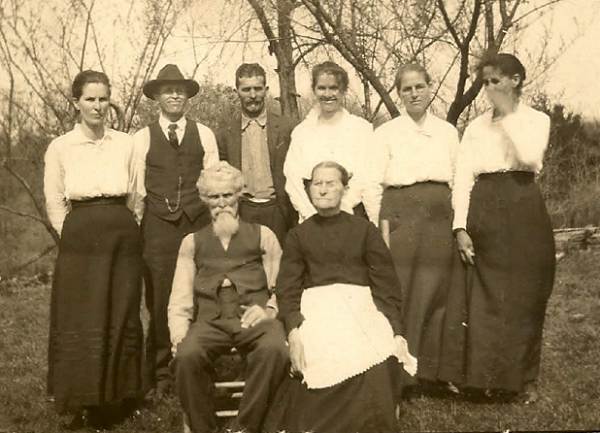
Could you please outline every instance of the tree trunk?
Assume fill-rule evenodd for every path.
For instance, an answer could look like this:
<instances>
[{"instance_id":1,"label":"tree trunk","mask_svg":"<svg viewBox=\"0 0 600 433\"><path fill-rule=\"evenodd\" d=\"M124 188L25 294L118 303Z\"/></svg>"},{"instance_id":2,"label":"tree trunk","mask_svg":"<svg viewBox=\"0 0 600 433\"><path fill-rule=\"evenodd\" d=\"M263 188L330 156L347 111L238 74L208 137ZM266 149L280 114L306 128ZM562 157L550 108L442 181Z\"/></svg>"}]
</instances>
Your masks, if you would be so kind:
<instances>
[{"instance_id":1,"label":"tree trunk","mask_svg":"<svg viewBox=\"0 0 600 433\"><path fill-rule=\"evenodd\" d=\"M277 8L279 39L277 46L276 53L278 64L277 70L280 88L280 102L282 114L299 121L299 112L297 100L297 92L295 78L295 70L293 56L291 18L294 7L293 2L289 0L277 0Z\"/></svg>"}]
</instances>

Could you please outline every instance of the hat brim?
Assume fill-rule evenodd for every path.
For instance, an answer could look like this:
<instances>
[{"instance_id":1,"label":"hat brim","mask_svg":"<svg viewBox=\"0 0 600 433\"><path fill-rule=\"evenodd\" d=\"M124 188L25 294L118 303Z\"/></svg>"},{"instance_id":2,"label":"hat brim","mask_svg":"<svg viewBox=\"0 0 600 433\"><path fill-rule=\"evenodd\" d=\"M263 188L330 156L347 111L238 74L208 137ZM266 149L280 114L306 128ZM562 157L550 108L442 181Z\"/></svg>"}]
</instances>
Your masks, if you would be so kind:
<instances>
[{"instance_id":1,"label":"hat brim","mask_svg":"<svg viewBox=\"0 0 600 433\"><path fill-rule=\"evenodd\" d=\"M151 80L144 84L143 89L143 94L150 99L154 100L155 96L161 85L166 84L183 84L186 88L186 92L189 98L194 96L198 93L199 89L199 84L195 81L190 79L178 80L160 80Z\"/></svg>"}]
</instances>

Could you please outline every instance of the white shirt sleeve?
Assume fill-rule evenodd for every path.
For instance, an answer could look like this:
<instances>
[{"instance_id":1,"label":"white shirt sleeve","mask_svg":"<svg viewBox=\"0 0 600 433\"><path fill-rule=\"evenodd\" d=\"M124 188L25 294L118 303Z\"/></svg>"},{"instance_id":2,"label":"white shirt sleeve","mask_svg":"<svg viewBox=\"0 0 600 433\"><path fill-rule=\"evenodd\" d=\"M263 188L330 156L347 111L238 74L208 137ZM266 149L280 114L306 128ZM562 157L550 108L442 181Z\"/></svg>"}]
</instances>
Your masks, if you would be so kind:
<instances>
[{"instance_id":1,"label":"white shirt sleeve","mask_svg":"<svg viewBox=\"0 0 600 433\"><path fill-rule=\"evenodd\" d=\"M276 236L268 227L261 225L261 250L263 251L262 258L262 262L266 277L269 289L272 293L272 294L266 305L266 306L278 311L278 307L275 292L274 294L276 279L277 279L282 251Z\"/></svg>"},{"instance_id":2,"label":"white shirt sleeve","mask_svg":"<svg viewBox=\"0 0 600 433\"><path fill-rule=\"evenodd\" d=\"M58 147L58 142L55 140L50 143L45 154L44 185L44 191L46 206L48 217L53 228L61 235L63 223L69 209L65 195L64 175L64 170L60 159L60 155Z\"/></svg>"},{"instance_id":3,"label":"white shirt sleeve","mask_svg":"<svg viewBox=\"0 0 600 433\"><path fill-rule=\"evenodd\" d=\"M291 203L298 212L300 222L317 213L308 196L306 193L303 180L306 175L304 169L303 151L302 147L304 144L299 137L298 127L292 132L291 141L285 160L283 169L286 180L285 189L289 196Z\"/></svg>"},{"instance_id":4,"label":"white shirt sleeve","mask_svg":"<svg viewBox=\"0 0 600 433\"><path fill-rule=\"evenodd\" d=\"M373 140L373 132L371 124L361 119L353 125L353 130L356 135L352 152L352 156L354 168L354 173L348 184L348 189L342 200L342 209L351 214L353 213L353 208L362 202L368 215L372 215L373 211L373 204L368 195L364 195L366 189L369 185L370 170L368 150ZM362 200L366 197L366 201Z\"/></svg>"},{"instance_id":5,"label":"white shirt sleeve","mask_svg":"<svg viewBox=\"0 0 600 433\"><path fill-rule=\"evenodd\" d=\"M173 351L174 353L177 346L184 338L193 319L194 307L194 280L196 272L196 268L194 260L195 248L194 234L192 233L184 237L179 250L168 307L168 324Z\"/></svg>"},{"instance_id":6,"label":"white shirt sleeve","mask_svg":"<svg viewBox=\"0 0 600 433\"><path fill-rule=\"evenodd\" d=\"M372 143L369 147L369 154L367 160L369 163L369 170L367 184L364 191L364 203L370 220L377 226L379 225L379 218L383 193L383 184L385 176L390 159L390 155L386 137L385 128L380 127L374 131L372 138Z\"/></svg>"},{"instance_id":7,"label":"white shirt sleeve","mask_svg":"<svg viewBox=\"0 0 600 433\"><path fill-rule=\"evenodd\" d=\"M145 204L144 200L146 196L145 182L146 158L150 144L150 135L149 128L145 127L134 134L133 139L133 148L132 165L133 177L130 196L131 206L137 222L140 224L145 210Z\"/></svg>"},{"instance_id":8,"label":"white shirt sleeve","mask_svg":"<svg viewBox=\"0 0 600 433\"><path fill-rule=\"evenodd\" d=\"M449 187L453 190L454 182L454 177L456 172L456 168L458 153L460 146L457 128L452 127L448 135L449 146L450 150L451 175L449 182Z\"/></svg>"},{"instance_id":9,"label":"white shirt sleeve","mask_svg":"<svg viewBox=\"0 0 600 433\"><path fill-rule=\"evenodd\" d=\"M550 129L550 118L545 114L527 107L520 107L516 111L504 117L500 123L503 129L511 140L516 158L526 167L534 171L540 170L546 148L548 144Z\"/></svg>"},{"instance_id":10,"label":"white shirt sleeve","mask_svg":"<svg viewBox=\"0 0 600 433\"><path fill-rule=\"evenodd\" d=\"M471 159L473 150L472 137L472 128L471 124L466 130L460 143L456 158L456 166L453 184L452 195L452 204L454 211L453 229L461 228L466 229L468 211L470 203L470 194L475 181L475 175Z\"/></svg>"},{"instance_id":11,"label":"white shirt sleeve","mask_svg":"<svg viewBox=\"0 0 600 433\"><path fill-rule=\"evenodd\" d=\"M219 156L217 142L215 135L211 129L204 125L197 123L197 125L202 145L204 150L203 165L204 168L207 168L215 164L219 161Z\"/></svg>"}]
</instances>

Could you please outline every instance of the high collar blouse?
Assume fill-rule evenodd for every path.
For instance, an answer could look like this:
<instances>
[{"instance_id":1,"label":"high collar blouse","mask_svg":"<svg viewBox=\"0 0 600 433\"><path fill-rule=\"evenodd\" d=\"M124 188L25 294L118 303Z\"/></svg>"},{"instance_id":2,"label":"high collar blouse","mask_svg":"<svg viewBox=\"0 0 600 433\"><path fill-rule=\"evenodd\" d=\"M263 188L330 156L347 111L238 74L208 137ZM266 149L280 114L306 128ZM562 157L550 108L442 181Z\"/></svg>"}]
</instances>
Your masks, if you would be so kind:
<instances>
[{"instance_id":1,"label":"high collar blouse","mask_svg":"<svg viewBox=\"0 0 600 433\"><path fill-rule=\"evenodd\" d=\"M131 137L124 133L107 128L103 137L97 140L89 139L83 132L78 123L73 130L53 140L49 145L45 155L44 191L48 216L53 227L60 235L64 220L70 208L70 200L82 200L99 197L126 196L132 189L131 163L133 146Z\"/></svg>"},{"instance_id":2,"label":"high collar blouse","mask_svg":"<svg viewBox=\"0 0 600 433\"><path fill-rule=\"evenodd\" d=\"M378 178L374 185L375 189L369 193L374 195L372 201L380 205L383 189L389 186L399 187L412 185L419 182L432 181L451 184L453 176L455 158L458 147L458 134L455 126L427 112L422 126L418 124L408 115L402 115L387 122L377 128L374 134L375 140L372 154L375 161L376 167L373 172ZM379 205L376 212L378 217L379 211Z\"/></svg>"},{"instance_id":3,"label":"high collar blouse","mask_svg":"<svg viewBox=\"0 0 600 433\"><path fill-rule=\"evenodd\" d=\"M513 171L527 171L536 173L541 170L544 154L548 145L550 126L550 120L547 115L520 102L515 111L499 119L493 119L491 110L476 118L466 129L460 144L458 153L452 198L454 213L453 228L466 228L471 191L478 175L486 173Z\"/></svg>"},{"instance_id":4,"label":"high collar blouse","mask_svg":"<svg viewBox=\"0 0 600 433\"><path fill-rule=\"evenodd\" d=\"M312 109L306 117L293 131L291 135L291 142L284 165L284 173L286 177L286 190L294 207L299 213L301 222L315 214L316 210L310 201L305 189L304 181L310 179L313 167L322 161L333 161L343 165L352 176L349 182L348 189L342 201L342 209L351 214L352 209L362 201L369 216L373 216L374 204L363 196L366 186L370 180L371 170L369 154L372 143L373 133L372 125L364 119L354 115L343 109L341 116L332 123L323 122L319 120L320 111L318 106Z\"/></svg>"}]
</instances>

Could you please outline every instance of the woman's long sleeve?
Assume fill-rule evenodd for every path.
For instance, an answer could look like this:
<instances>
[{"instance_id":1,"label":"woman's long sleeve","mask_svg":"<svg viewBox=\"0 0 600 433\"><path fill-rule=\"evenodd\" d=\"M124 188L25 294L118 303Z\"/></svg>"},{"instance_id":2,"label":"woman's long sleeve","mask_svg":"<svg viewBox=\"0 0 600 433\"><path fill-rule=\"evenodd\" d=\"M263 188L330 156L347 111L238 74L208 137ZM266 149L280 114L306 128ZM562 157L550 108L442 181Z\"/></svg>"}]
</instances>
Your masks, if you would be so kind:
<instances>
[{"instance_id":1,"label":"woman's long sleeve","mask_svg":"<svg viewBox=\"0 0 600 433\"><path fill-rule=\"evenodd\" d=\"M459 146L456 158L456 163L453 183L452 188L452 204L454 212L453 229L461 228L466 229L468 212L470 201L470 196L475 180L475 175L471 159L472 145L471 129L468 127L465 132Z\"/></svg>"},{"instance_id":2,"label":"woman's long sleeve","mask_svg":"<svg viewBox=\"0 0 600 433\"><path fill-rule=\"evenodd\" d=\"M63 224L69 209L65 195L64 175L64 170L61 164L59 150L56 141L52 141L49 145L44 158L45 163L44 174L44 191L47 215L53 228L61 235Z\"/></svg>"},{"instance_id":3,"label":"woman's long sleeve","mask_svg":"<svg viewBox=\"0 0 600 433\"><path fill-rule=\"evenodd\" d=\"M282 319L287 333L300 326L304 319L301 313L301 300L306 269L306 266L296 230L293 230L288 233L283 251L276 287L277 300L279 309L279 315Z\"/></svg>"},{"instance_id":4,"label":"woman's long sleeve","mask_svg":"<svg viewBox=\"0 0 600 433\"><path fill-rule=\"evenodd\" d=\"M310 173L307 174L306 172L302 149L302 142L298 141L297 136L293 131L291 141L285 160L283 170L286 180L285 189L289 196L291 203L298 212L300 217L300 222L307 219L311 216L316 213L316 210L310 201L305 189L304 180Z\"/></svg>"}]
</instances>

